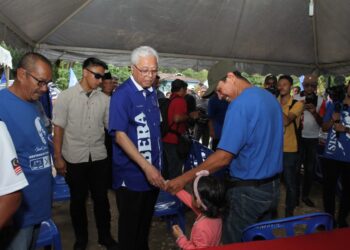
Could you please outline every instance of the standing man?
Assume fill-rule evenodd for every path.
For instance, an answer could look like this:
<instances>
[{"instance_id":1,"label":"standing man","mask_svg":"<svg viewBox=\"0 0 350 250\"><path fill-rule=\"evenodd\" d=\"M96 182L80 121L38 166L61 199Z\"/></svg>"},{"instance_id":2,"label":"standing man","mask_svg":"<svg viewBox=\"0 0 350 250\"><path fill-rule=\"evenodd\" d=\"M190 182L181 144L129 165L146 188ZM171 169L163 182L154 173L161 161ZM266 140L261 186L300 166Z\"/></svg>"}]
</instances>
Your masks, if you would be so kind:
<instances>
[{"instance_id":1,"label":"standing man","mask_svg":"<svg viewBox=\"0 0 350 250\"><path fill-rule=\"evenodd\" d=\"M117 249L117 244L111 236L110 229L110 209L107 195L109 171L106 148L104 144L104 128L108 128L109 97L97 89L101 82L107 67L105 63L95 58L87 58L83 64L83 76L79 84L62 92L56 101L53 112L54 136L54 151L55 167L58 173L66 177L67 184L69 185L71 195L70 206L70 213L76 239L73 249L86 249L88 241L88 223L86 211L86 200L90 191L94 206L94 212L98 234L98 243L110 249Z\"/></svg>"},{"instance_id":2,"label":"standing man","mask_svg":"<svg viewBox=\"0 0 350 250\"><path fill-rule=\"evenodd\" d=\"M158 54L153 48L146 46L135 48L131 55L131 64L132 75L118 89L111 98L109 132L115 139L113 146L113 188L116 189L116 197L119 214L118 229L118 239L123 250L141 250L149 249L148 242L149 231L154 210L154 206L158 197L159 189L164 187L164 180L160 173L161 167L161 145L160 122L160 112L158 106L157 95L155 90L152 86L158 71Z\"/></svg>"},{"instance_id":3,"label":"standing man","mask_svg":"<svg viewBox=\"0 0 350 250\"><path fill-rule=\"evenodd\" d=\"M302 194L301 199L308 207L315 207L314 202L309 197L314 176L314 170L317 157L317 150L319 139L319 134L325 112L326 102L321 96L317 96L317 76L311 74L309 75L305 75L303 82L303 87L304 91L294 96L294 99L304 102L304 109L302 119L302 128L300 148L300 154L301 160L298 166L300 168L302 163L304 167L304 172L302 184ZM297 183L297 204L299 203L300 177L300 170L298 168Z\"/></svg>"},{"instance_id":4,"label":"standing man","mask_svg":"<svg viewBox=\"0 0 350 250\"><path fill-rule=\"evenodd\" d=\"M223 234L222 239L224 244L241 241L242 233L245 227L260 221L270 219L271 212L277 208L279 193L279 174L282 170L282 157L283 135L282 113L279 104L273 96L261 88L254 87L238 72L232 71L233 63L226 61L221 61L210 69L208 76L209 89L207 95L217 92L220 99L230 102L226 115L221 138L217 150L204 162L197 167L185 173L181 176L167 183L167 190L175 193L182 189L184 185L194 179L197 172L201 170L207 170L214 172L228 165L230 172L230 185L226 195L228 210L223 217Z\"/></svg>"},{"instance_id":5,"label":"standing man","mask_svg":"<svg viewBox=\"0 0 350 250\"><path fill-rule=\"evenodd\" d=\"M175 79L171 84L171 94L168 108L167 119L168 117L167 123L169 129L167 134L162 138L164 149L164 165L163 174L166 179L172 179L182 174L182 168L183 164L186 159L181 158L181 157L177 151L179 141L178 137L186 132L187 128L187 121L189 117L187 113L187 106L186 102L184 98L187 92L187 83L179 79Z\"/></svg>"},{"instance_id":6,"label":"standing man","mask_svg":"<svg viewBox=\"0 0 350 250\"><path fill-rule=\"evenodd\" d=\"M283 112L284 137L283 156L283 174L286 187L286 198L285 217L293 216L296 205L297 197L297 187L296 183L297 173L297 168L299 160L298 145L298 131L300 124L300 120L303 109L303 103L293 99L291 95L291 90L293 83L293 79L288 75L281 75L278 80L278 89L280 94L277 100L280 102Z\"/></svg>"},{"instance_id":7,"label":"standing man","mask_svg":"<svg viewBox=\"0 0 350 250\"><path fill-rule=\"evenodd\" d=\"M11 244L4 249L23 250L34 249L41 222L51 217L52 185L51 164L47 138L48 134L38 109L38 100L48 89L48 85L51 81L52 74L51 63L43 56L37 53L30 52L24 55L21 59L17 67L14 84L7 89L0 91L0 118L6 125L14 144L18 158L18 163L14 160L12 163L14 169L19 175L21 167L29 184L29 185L22 190L23 195L21 205L13 217L14 221L12 228L13 234L9 237Z\"/></svg>"}]
</instances>

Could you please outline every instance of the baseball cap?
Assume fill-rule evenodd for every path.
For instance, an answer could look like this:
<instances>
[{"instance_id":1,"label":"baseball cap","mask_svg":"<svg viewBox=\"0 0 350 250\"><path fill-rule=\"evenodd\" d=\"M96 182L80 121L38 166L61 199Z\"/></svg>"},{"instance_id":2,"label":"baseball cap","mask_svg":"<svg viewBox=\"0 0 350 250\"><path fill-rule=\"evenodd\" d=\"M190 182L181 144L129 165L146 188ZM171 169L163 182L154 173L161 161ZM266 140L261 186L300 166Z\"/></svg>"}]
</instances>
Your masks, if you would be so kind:
<instances>
[{"instance_id":1,"label":"baseball cap","mask_svg":"<svg viewBox=\"0 0 350 250\"><path fill-rule=\"evenodd\" d=\"M228 72L234 72L234 63L233 61L223 60L225 61L220 61L211 67L208 73L208 88L206 92L203 96L204 97L208 97L215 91L219 81L226 76Z\"/></svg>"}]
</instances>

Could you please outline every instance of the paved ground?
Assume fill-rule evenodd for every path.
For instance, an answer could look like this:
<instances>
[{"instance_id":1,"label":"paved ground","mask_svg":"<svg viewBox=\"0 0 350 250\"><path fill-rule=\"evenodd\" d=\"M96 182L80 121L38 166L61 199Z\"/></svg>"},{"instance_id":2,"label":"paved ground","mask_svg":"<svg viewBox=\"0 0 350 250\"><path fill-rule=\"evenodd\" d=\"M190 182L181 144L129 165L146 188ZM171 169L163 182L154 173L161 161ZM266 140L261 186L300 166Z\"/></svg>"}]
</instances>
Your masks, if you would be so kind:
<instances>
[{"instance_id":1,"label":"paved ground","mask_svg":"<svg viewBox=\"0 0 350 250\"><path fill-rule=\"evenodd\" d=\"M53 206L53 218L60 230L62 239L63 250L71 250L74 242L74 234L70 223L69 208L69 201L64 202L56 202ZM174 239L169 231L167 230L166 223L158 218L154 218L153 220L150 238L150 246L151 250L170 250L177 249ZM297 215L320 211L322 211L321 188L320 184L316 184L313 189L313 192L311 197L317 206L315 208L311 208L302 203L296 208L295 215ZM92 207L92 202L89 200L87 204L89 219L89 242L88 249L93 250L104 249L97 244L97 239ZM109 193L112 215L112 235L117 239L117 229L116 225L118 216L116 206L114 193L112 191ZM194 216L191 211L187 211L186 214L187 230L187 234L189 234L191 226L194 220ZM285 195L283 186L282 189L278 215L283 216Z\"/></svg>"}]
</instances>

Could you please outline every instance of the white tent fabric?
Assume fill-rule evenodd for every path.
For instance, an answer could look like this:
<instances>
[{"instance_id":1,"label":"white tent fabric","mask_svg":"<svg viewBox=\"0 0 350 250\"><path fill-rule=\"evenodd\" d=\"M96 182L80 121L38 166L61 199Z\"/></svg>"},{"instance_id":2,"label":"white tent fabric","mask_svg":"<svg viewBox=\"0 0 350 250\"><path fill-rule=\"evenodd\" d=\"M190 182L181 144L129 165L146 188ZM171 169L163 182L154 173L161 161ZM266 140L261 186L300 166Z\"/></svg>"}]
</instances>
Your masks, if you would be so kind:
<instances>
[{"instance_id":1,"label":"white tent fabric","mask_svg":"<svg viewBox=\"0 0 350 250\"><path fill-rule=\"evenodd\" d=\"M238 69L250 73L291 73L299 75L317 70L332 73L350 74L350 0L314 0L314 17L309 16L309 0L142 0L0 0L0 20L10 31L14 32L24 41L53 60L57 59L82 60L88 56L96 56L116 65L129 65L129 52L139 45L151 45L161 54L161 66L183 68L190 67L196 69L208 68L220 59L234 60ZM7 36L0 33L0 39Z\"/></svg>"},{"instance_id":2,"label":"white tent fabric","mask_svg":"<svg viewBox=\"0 0 350 250\"><path fill-rule=\"evenodd\" d=\"M6 66L10 68L12 68L12 57L9 51L0 46L0 65L2 65Z\"/></svg>"}]
</instances>

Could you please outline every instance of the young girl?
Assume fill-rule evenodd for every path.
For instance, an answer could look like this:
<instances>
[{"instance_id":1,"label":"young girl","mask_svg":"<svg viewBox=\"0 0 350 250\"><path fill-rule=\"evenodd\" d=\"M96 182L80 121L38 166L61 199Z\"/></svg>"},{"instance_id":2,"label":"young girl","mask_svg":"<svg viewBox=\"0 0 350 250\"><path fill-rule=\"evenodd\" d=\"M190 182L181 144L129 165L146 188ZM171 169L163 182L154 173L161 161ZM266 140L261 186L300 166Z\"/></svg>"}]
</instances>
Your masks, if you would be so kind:
<instances>
[{"instance_id":1,"label":"young girl","mask_svg":"<svg viewBox=\"0 0 350 250\"><path fill-rule=\"evenodd\" d=\"M187 239L178 225L173 225L173 234L177 239L176 241L179 247L185 250L190 249L195 249L220 245L222 222L221 215L223 211L225 203L225 189L224 184L217 179L209 175L207 170L198 172L193 184L193 198L189 193L184 190L182 190L175 195L198 215L192 228L190 240Z\"/></svg>"}]
</instances>

